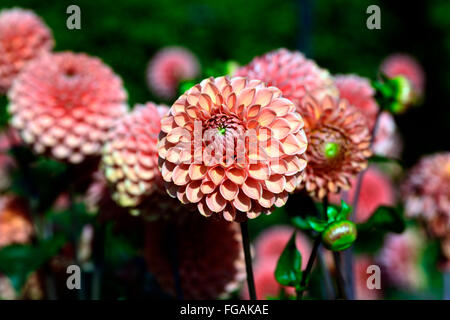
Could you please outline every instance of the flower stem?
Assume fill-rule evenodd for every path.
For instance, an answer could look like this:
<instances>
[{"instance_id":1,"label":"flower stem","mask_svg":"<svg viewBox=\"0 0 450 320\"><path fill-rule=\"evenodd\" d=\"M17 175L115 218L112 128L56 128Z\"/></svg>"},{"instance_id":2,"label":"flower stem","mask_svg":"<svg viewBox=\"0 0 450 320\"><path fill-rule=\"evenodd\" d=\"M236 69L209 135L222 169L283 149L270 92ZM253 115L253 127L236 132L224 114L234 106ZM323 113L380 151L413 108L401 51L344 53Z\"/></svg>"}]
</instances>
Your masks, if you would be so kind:
<instances>
[{"instance_id":1,"label":"flower stem","mask_svg":"<svg viewBox=\"0 0 450 320\"><path fill-rule=\"evenodd\" d=\"M241 223L241 227L242 241L245 259L246 266L247 280L248 287L250 300L256 300L256 294L254 280L252 265L252 259L250 249L250 243L249 238L248 225L247 221Z\"/></svg>"},{"instance_id":2,"label":"flower stem","mask_svg":"<svg viewBox=\"0 0 450 320\"><path fill-rule=\"evenodd\" d=\"M345 273L348 280L348 298L352 300L355 299L355 291L353 277L354 266L353 263L353 250L354 249L350 248L343 253ZM352 212L350 215L349 220L354 221L356 213L358 206L362 185L362 181L366 170L364 170L358 175L354 197L352 205ZM372 132L370 143L370 149L373 146L380 122L380 121L382 111L381 107L378 111Z\"/></svg>"},{"instance_id":3,"label":"flower stem","mask_svg":"<svg viewBox=\"0 0 450 320\"><path fill-rule=\"evenodd\" d=\"M347 295L345 289L345 282L342 275L341 266L341 256L340 252L333 252L333 256L336 270L336 281L338 296L338 298L345 299L347 299Z\"/></svg>"},{"instance_id":4,"label":"flower stem","mask_svg":"<svg viewBox=\"0 0 450 320\"><path fill-rule=\"evenodd\" d=\"M321 238L319 235L314 241L313 248L310 255L304 273L303 271L303 275L300 286L301 286L300 290L297 290L297 300L301 300L303 296L304 290L305 292L305 287L308 283L311 271L314 263L317 256L318 250L320 246L321 242Z\"/></svg>"}]
</instances>

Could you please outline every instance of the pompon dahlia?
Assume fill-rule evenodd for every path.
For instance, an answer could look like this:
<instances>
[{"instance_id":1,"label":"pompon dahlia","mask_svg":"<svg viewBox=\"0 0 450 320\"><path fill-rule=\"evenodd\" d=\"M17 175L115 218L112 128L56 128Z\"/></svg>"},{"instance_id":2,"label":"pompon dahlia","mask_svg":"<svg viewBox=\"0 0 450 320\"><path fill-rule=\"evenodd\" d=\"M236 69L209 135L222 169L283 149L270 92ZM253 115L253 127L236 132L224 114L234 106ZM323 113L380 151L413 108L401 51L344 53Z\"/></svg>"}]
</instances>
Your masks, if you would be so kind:
<instances>
[{"instance_id":1,"label":"pompon dahlia","mask_svg":"<svg viewBox=\"0 0 450 320\"><path fill-rule=\"evenodd\" d=\"M400 234L391 234L387 236L381 249L377 257L377 261L380 265L382 274L385 274L387 279L390 284L407 290L424 288L426 281L426 275L425 271L421 265L422 260L426 246L425 240L427 235L415 228L411 228Z\"/></svg>"},{"instance_id":2,"label":"pompon dahlia","mask_svg":"<svg viewBox=\"0 0 450 320\"><path fill-rule=\"evenodd\" d=\"M50 30L38 16L31 11L18 8L0 10L0 93L5 93L10 87L15 78L28 62L46 52L50 52L55 44Z\"/></svg>"},{"instance_id":3,"label":"pompon dahlia","mask_svg":"<svg viewBox=\"0 0 450 320\"><path fill-rule=\"evenodd\" d=\"M375 92L368 79L355 75L351 74L349 75L336 75L334 78L335 84L339 91L340 98L346 99L349 103L351 105L357 108L362 114L366 116L370 131L374 126L379 108L374 98Z\"/></svg>"},{"instance_id":4,"label":"pompon dahlia","mask_svg":"<svg viewBox=\"0 0 450 320\"><path fill-rule=\"evenodd\" d=\"M0 247L7 246L13 244L23 244L30 241L33 233L33 228L28 209L21 199L11 196L2 196L0 199Z\"/></svg>"},{"instance_id":5,"label":"pompon dahlia","mask_svg":"<svg viewBox=\"0 0 450 320\"><path fill-rule=\"evenodd\" d=\"M383 61L380 67L380 70L389 77L392 78L400 75L405 77L411 84L414 97L420 99L423 95L425 87L425 73L422 67L415 58L406 54L397 53L389 56Z\"/></svg>"},{"instance_id":6,"label":"pompon dahlia","mask_svg":"<svg viewBox=\"0 0 450 320\"><path fill-rule=\"evenodd\" d=\"M450 152L445 152L423 157L410 171L405 181L402 186L402 196L404 200L406 215L410 217L418 217L425 221L431 232L438 237L444 237L450 233Z\"/></svg>"},{"instance_id":7,"label":"pompon dahlia","mask_svg":"<svg viewBox=\"0 0 450 320\"><path fill-rule=\"evenodd\" d=\"M305 130L309 143L306 156L308 162L303 183L298 188L304 188L313 196L321 199L330 193L337 193L350 188L350 181L359 172L367 167L367 159L371 156L370 145L371 136L364 116L355 108L349 105L347 101L333 98L328 96L321 100L317 100L310 96L306 96L300 106L301 113L305 122Z\"/></svg>"},{"instance_id":8,"label":"pompon dahlia","mask_svg":"<svg viewBox=\"0 0 450 320\"><path fill-rule=\"evenodd\" d=\"M153 57L148 66L147 71L147 81L150 88L157 95L164 98L173 98L177 93L178 87L181 81L196 78L200 71L200 66L198 60L190 51L185 48L179 47L168 47L161 50Z\"/></svg>"},{"instance_id":9,"label":"pompon dahlia","mask_svg":"<svg viewBox=\"0 0 450 320\"><path fill-rule=\"evenodd\" d=\"M112 197L120 206L131 208L136 208L157 189L162 189L162 180L159 172L158 165L157 138L161 129L160 120L162 116L168 113L168 107L162 105L158 106L150 102L144 105L137 105L132 112L127 115L117 122L116 126L110 131L103 150L102 164L106 179L113 187L113 192Z\"/></svg>"},{"instance_id":10,"label":"pompon dahlia","mask_svg":"<svg viewBox=\"0 0 450 320\"><path fill-rule=\"evenodd\" d=\"M220 77L206 79L183 94L173 105L168 116L163 118L159 144L160 167L163 179L168 183L167 191L183 203L196 203L201 214L205 216L221 216L230 221L257 217L262 213L268 214L276 207L284 205L287 200L288 192L292 192L301 180L301 174L306 165L303 155L307 146L306 136L303 130L303 121L292 102L282 97L279 88L267 87L260 80L250 80L240 77Z\"/></svg>"},{"instance_id":11,"label":"pompon dahlia","mask_svg":"<svg viewBox=\"0 0 450 320\"><path fill-rule=\"evenodd\" d=\"M403 146L402 139L397 126L393 117L389 112L383 111L380 115L379 121L377 129L373 143L372 148L375 154L395 158L399 158L402 152Z\"/></svg>"},{"instance_id":12,"label":"pompon dahlia","mask_svg":"<svg viewBox=\"0 0 450 320\"><path fill-rule=\"evenodd\" d=\"M238 224L215 219L207 219L191 213L185 213L185 219L169 223L166 219L148 223L146 238L145 255L149 270L156 278L162 289L171 295L175 295L175 291L172 254L173 250L177 250L177 260L183 299L214 299L227 297L232 291L236 290L245 278L245 265L242 247L242 243ZM170 239L172 234L176 237L174 246Z\"/></svg>"},{"instance_id":13,"label":"pompon dahlia","mask_svg":"<svg viewBox=\"0 0 450 320\"><path fill-rule=\"evenodd\" d=\"M77 54L70 52L47 54L29 63L17 78L9 92L10 103L10 111L12 115L12 125L19 130L24 141L33 146L36 153L47 153L57 159L75 163L83 161L86 157L99 155L108 130L112 127L116 120L126 113L127 107L125 103L127 95L122 85L121 79L107 66L102 63L99 59L82 54Z\"/></svg>"},{"instance_id":14,"label":"pompon dahlia","mask_svg":"<svg viewBox=\"0 0 450 320\"><path fill-rule=\"evenodd\" d=\"M355 214L356 222L360 223L367 220L379 206L392 206L395 202L395 190L392 183L389 178L380 171L374 167L370 167L365 172L363 176L359 197L357 211ZM356 188L356 179L352 179L351 188L348 193L348 202L353 204ZM330 194L329 197L331 203L339 204L341 196L337 194Z\"/></svg>"},{"instance_id":15,"label":"pompon dahlia","mask_svg":"<svg viewBox=\"0 0 450 320\"><path fill-rule=\"evenodd\" d=\"M315 62L306 58L302 53L281 48L267 53L260 57L256 57L247 65L238 69L234 75L246 77L250 79L262 80L269 86L274 86L280 89L284 97L291 100L297 107L304 96L308 93L318 99L323 98L326 94L336 96L339 94L335 86L332 78L328 71L317 66Z\"/></svg>"}]
</instances>

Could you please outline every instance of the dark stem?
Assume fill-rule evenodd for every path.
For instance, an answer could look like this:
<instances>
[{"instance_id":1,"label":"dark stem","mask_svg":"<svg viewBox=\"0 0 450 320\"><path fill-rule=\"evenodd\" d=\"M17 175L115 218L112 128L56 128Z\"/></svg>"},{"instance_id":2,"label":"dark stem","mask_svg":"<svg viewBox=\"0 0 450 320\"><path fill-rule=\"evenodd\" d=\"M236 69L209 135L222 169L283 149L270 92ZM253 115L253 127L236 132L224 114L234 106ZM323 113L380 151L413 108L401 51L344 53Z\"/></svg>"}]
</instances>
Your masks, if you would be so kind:
<instances>
[{"instance_id":1,"label":"dark stem","mask_svg":"<svg viewBox=\"0 0 450 320\"><path fill-rule=\"evenodd\" d=\"M248 289L249 291L250 300L256 300L256 294L254 280L252 265L252 259L250 249L250 245L248 229L248 225L247 221L241 223L241 230L243 247L245 258L247 278Z\"/></svg>"},{"instance_id":2,"label":"dark stem","mask_svg":"<svg viewBox=\"0 0 450 320\"><path fill-rule=\"evenodd\" d=\"M174 225L170 225L168 229L168 238L169 252L172 265L172 269L174 281L175 291L177 300L183 300L183 295L181 283L181 278L179 270L179 263L177 239L176 229Z\"/></svg>"},{"instance_id":3,"label":"dark stem","mask_svg":"<svg viewBox=\"0 0 450 320\"><path fill-rule=\"evenodd\" d=\"M346 278L348 281L348 298L352 300L355 299L354 277L353 276L354 271L353 258L353 249L349 248L348 250L344 251L343 255L344 259L344 263ZM355 192L352 205L352 211L350 215L350 220L354 221L356 213L358 206L360 194L362 186L363 177L365 173L365 170L359 174L357 179ZM378 111L373 129L371 138L370 143L370 148L372 148L378 129L380 121L380 116L382 112L381 107Z\"/></svg>"},{"instance_id":4,"label":"dark stem","mask_svg":"<svg viewBox=\"0 0 450 320\"><path fill-rule=\"evenodd\" d=\"M298 300L302 299L305 288L309 281L310 274L316 258L317 257L317 253L321 243L321 239L320 234L314 241L313 248L310 255L304 273L303 271L303 276L300 284L301 288L296 292L297 294L297 300Z\"/></svg>"},{"instance_id":5,"label":"dark stem","mask_svg":"<svg viewBox=\"0 0 450 320\"><path fill-rule=\"evenodd\" d=\"M345 299L347 299L347 295L345 291L345 283L342 275L341 268L341 257L340 252L333 252L333 256L336 270L336 281L338 296L338 298Z\"/></svg>"},{"instance_id":6,"label":"dark stem","mask_svg":"<svg viewBox=\"0 0 450 320\"><path fill-rule=\"evenodd\" d=\"M105 233L105 227L103 223L97 228L97 232L94 236L94 246L93 250L94 256L94 262L95 266L93 275L91 293L91 298L94 300L101 300L101 292L104 263L104 259Z\"/></svg>"}]
</instances>

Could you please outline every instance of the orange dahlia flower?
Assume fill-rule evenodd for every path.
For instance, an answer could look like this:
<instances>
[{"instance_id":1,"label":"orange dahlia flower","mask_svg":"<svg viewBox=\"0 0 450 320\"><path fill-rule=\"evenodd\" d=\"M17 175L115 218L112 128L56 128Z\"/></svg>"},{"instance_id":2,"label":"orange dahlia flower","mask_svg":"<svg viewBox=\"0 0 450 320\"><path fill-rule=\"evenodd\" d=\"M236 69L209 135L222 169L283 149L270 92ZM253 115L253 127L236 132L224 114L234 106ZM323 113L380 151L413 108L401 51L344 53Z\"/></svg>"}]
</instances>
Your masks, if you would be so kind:
<instances>
[{"instance_id":1,"label":"orange dahlia flower","mask_svg":"<svg viewBox=\"0 0 450 320\"><path fill-rule=\"evenodd\" d=\"M10 196L4 196L0 198L0 247L1 247L13 244L21 244L29 242L33 233L33 228L29 214L28 208L23 203L21 199Z\"/></svg>"},{"instance_id":2,"label":"orange dahlia flower","mask_svg":"<svg viewBox=\"0 0 450 320\"><path fill-rule=\"evenodd\" d=\"M184 299L210 299L225 298L233 291L237 290L245 277L245 265L239 225L216 219L205 219L199 215L185 213L185 219L170 222L163 220L148 223L146 235L145 255L149 270L156 278L162 289L171 295L175 295L175 285L174 280L172 250L176 250L178 269L182 294ZM170 233L174 234L175 239L170 239ZM168 244L171 240L175 243Z\"/></svg>"},{"instance_id":3,"label":"orange dahlia flower","mask_svg":"<svg viewBox=\"0 0 450 320\"><path fill-rule=\"evenodd\" d=\"M266 87L260 80L250 80L240 77L221 77L206 79L186 92L175 102L167 116L163 118L159 146L160 166L163 179L168 183L167 191L183 203L196 203L201 214L208 217L215 213L230 221L257 217L262 213L270 213L274 208L284 205L287 200L288 192L292 192L301 180L301 174L307 163L303 157L307 144L302 118L295 110L294 104L281 96L281 91L274 87Z\"/></svg>"},{"instance_id":4,"label":"orange dahlia flower","mask_svg":"<svg viewBox=\"0 0 450 320\"><path fill-rule=\"evenodd\" d=\"M333 98L328 96L321 100L317 100L310 96L306 96L299 107L305 122L305 130L309 144L306 154L308 165L305 170L305 180L299 187L304 188L314 197L323 198L329 193L336 193L343 189L346 190L350 188L352 178L359 172L367 167L367 159L371 156L370 143L371 138L365 117L355 108L349 105L347 101Z\"/></svg>"},{"instance_id":5,"label":"orange dahlia flower","mask_svg":"<svg viewBox=\"0 0 450 320\"><path fill-rule=\"evenodd\" d=\"M118 76L98 59L82 54L63 52L64 53L46 54L30 62L17 78L9 92L9 96L11 103L9 109L12 115L12 125L18 129L24 141L32 146L37 153L47 153L57 159L75 163L83 161L86 157L99 155L108 131L113 125L117 119L126 113L127 108L125 103L127 95Z\"/></svg>"},{"instance_id":6,"label":"orange dahlia flower","mask_svg":"<svg viewBox=\"0 0 450 320\"><path fill-rule=\"evenodd\" d=\"M264 81L267 85L279 88L282 92L283 96L293 102L298 106L304 96L308 93L319 99L323 98L325 94L336 96L339 94L335 86L332 78L328 71L319 67L314 61L306 58L302 53L281 48L270 52L260 57L254 58L248 65L238 69L234 75L241 76Z\"/></svg>"},{"instance_id":7,"label":"orange dahlia flower","mask_svg":"<svg viewBox=\"0 0 450 320\"><path fill-rule=\"evenodd\" d=\"M110 132L104 147L102 160L103 168L106 178L110 184L112 184L114 190L112 196L121 206L130 208L137 207L157 189L162 189L162 180L159 173L158 164L157 141L161 126L160 122L161 116L168 112L168 107L164 106L158 106L150 102L144 105L137 105L132 112L122 118Z\"/></svg>"},{"instance_id":8,"label":"orange dahlia flower","mask_svg":"<svg viewBox=\"0 0 450 320\"><path fill-rule=\"evenodd\" d=\"M5 93L10 87L17 75L24 67L28 62L46 52L50 52L54 45L53 37L49 29L40 18L31 11L18 8L0 10L0 93Z\"/></svg>"}]
</instances>

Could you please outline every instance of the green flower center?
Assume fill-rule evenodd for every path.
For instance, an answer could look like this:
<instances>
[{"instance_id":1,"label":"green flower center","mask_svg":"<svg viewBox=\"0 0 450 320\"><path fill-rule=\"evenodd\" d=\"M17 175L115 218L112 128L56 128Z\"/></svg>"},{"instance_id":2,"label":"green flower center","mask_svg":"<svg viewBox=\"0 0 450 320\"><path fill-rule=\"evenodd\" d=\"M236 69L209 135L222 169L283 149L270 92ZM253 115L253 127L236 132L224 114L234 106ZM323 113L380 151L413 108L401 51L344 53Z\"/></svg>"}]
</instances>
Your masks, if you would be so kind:
<instances>
[{"instance_id":1,"label":"green flower center","mask_svg":"<svg viewBox=\"0 0 450 320\"><path fill-rule=\"evenodd\" d=\"M223 136L223 134L224 136L226 132L226 128L224 127L219 127L217 128L219 133L219 134Z\"/></svg>"},{"instance_id":2,"label":"green flower center","mask_svg":"<svg viewBox=\"0 0 450 320\"><path fill-rule=\"evenodd\" d=\"M339 144L338 144L334 142L327 142L324 147L324 151L326 158L331 159L335 158L339 153L340 148Z\"/></svg>"}]
</instances>

